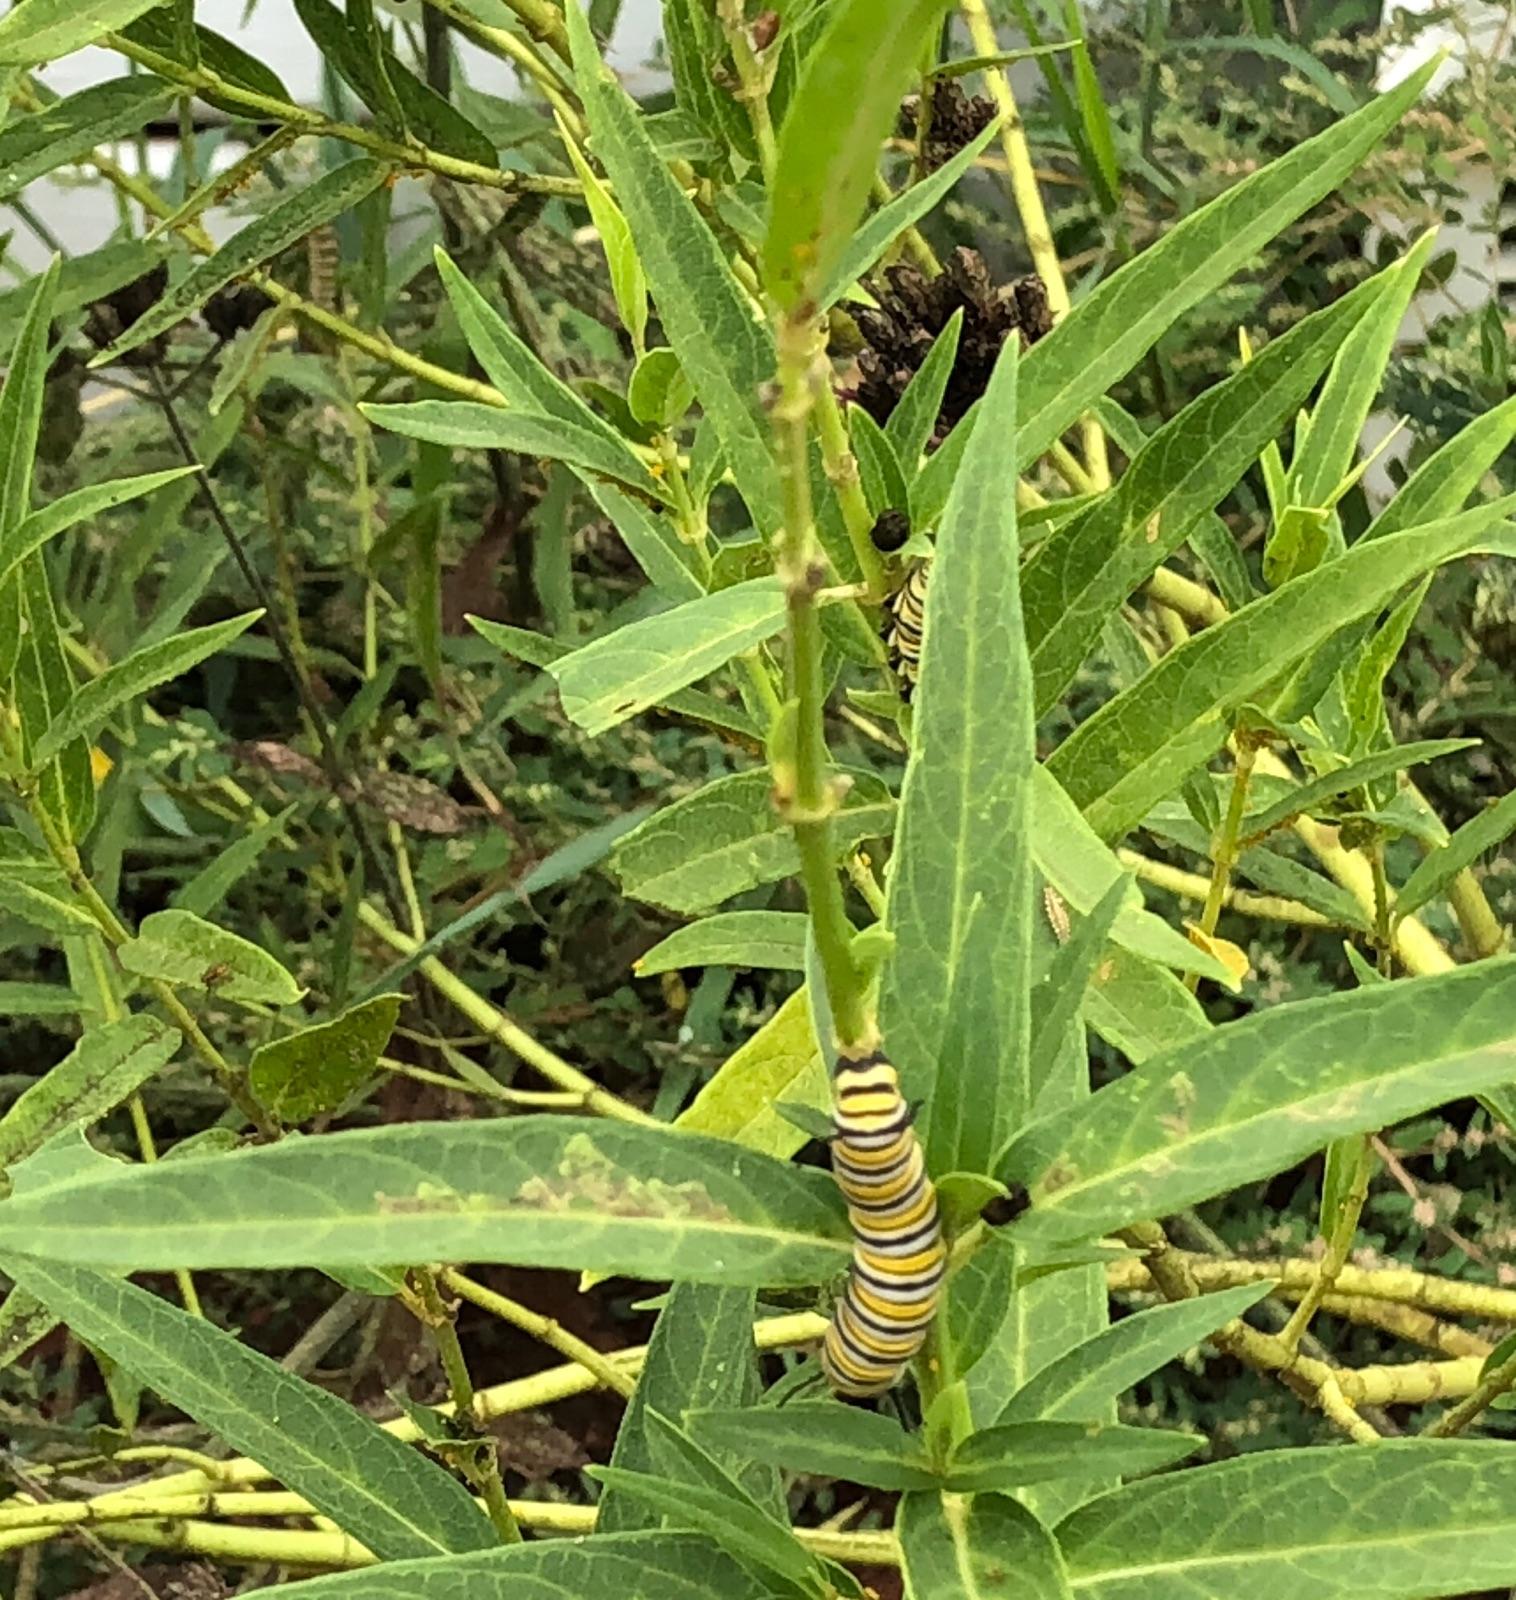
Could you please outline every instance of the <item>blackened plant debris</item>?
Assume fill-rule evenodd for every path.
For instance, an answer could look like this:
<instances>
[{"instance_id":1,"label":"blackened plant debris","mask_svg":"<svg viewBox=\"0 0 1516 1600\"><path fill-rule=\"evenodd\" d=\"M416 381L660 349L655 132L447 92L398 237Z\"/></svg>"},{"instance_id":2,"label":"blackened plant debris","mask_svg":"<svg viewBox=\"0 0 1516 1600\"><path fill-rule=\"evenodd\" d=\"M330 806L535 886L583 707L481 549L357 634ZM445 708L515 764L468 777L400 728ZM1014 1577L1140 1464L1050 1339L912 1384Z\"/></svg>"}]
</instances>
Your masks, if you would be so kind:
<instances>
[{"instance_id":1,"label":"blackened plant debris","mask_svg":"<svg viewBox=\"0 0 1516 1600\"><path fill-rule=\"evenodd\" d=\"M923 165L926 172L935 171L966 147L995 119L996 107L987 97L967 95L957 78L944 78L935 83L929 101L929 117L923 154ZM918 139L922 101L913 95L902 104L899 122L900 133L907 138Z\"/></svg>"},{"instance_id":2,"label":"blackened plant debris","mask_svg":"<svg viewBox=\"0 0 1516 1600\"><path fill-rule=\"evenodd\" d=\"M955 311L964 311L959 346L931 440L938 445L986 389L1002 344L1014 332L1029 346L1052 328L1046 288L1035 274L1005 286L996 286L980 254L960 246L947 260L943 272L931 280L909 265L892 266L870 286L879 306L858 308L852 313L865 345L857 358L860 378L854 398L882 426Z\"/></svg>"},{"instance_id":3,"label":"blackened plant debris","mask_svg":"<svg viewBox=\"0 0 1516 1600\"><path fill-rule=\"evenodd\" d=\"M92 304L84 321L84 333L93 345L102 350L114 343L160 299L168 283L168 266L161 262L145 274ZM161 335L122 356L123 365L152 367L161 360L166 348L166 336Z\"/></svg>"},{"instance_id":4,"label":"blackened plant debris","mask_svg":"<svg viewBox=\"0 0 1516 1600\"><path fill-rule=\"evenodd\" d=\"M228 341L238 333L252 327L274 302L262 289L250 284L234 284L217 291L202 307L201 316L206 325L219 340Z\"/></svg>"}]
</instances>

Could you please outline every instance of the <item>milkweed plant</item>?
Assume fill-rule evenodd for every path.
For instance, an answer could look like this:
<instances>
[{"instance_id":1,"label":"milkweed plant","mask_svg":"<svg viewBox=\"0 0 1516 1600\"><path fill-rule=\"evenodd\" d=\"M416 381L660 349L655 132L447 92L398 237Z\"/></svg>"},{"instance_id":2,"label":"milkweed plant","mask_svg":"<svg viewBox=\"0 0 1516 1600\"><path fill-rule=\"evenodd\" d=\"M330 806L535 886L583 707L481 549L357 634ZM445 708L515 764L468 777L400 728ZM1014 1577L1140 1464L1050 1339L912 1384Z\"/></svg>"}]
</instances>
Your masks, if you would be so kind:
<instances>
[{"instance_id":1,"label":"milkweed plant","mask_svg":"<svg viewBox=\"0 0 1516 1600\"><path fill-rule=\"evenodd\" d=\"M0 1545L17 1596L62 1595L65 1574L166 1551L306 1597L890 1595L1100 1600L1455 1595L1516 1585L1516 1446L1500 1436L1502 1398L1516 1383L1516 1290L1353 1255L1389 1128L1440 1110L1503 1141L1516 1122L1516 967L1473 868L1516 824L1512 794L1450 833L1409 776L1470 741L1395 738L1383 687L1439 566L1509 556L1514 505L1479 493L1516 427L1516 402L1473 420L1368 519L1343 514L1366 467L1360 442L1433 236L1278 336L1212 352L1214 382L1173 417L1133 416L1111 394L1170 330L1380 148L1427 89L1433 63L1086 278L1060 266L1027 134L983 0L966 0L960 45L941 0L664 1L672 106L642 107L603 64L613 5L429 0L423 19L358 0L295 0L332 91L315 111L183 0L23 0L0 17L0 185L22 228L47 233L27 195L80 168L116 194L120 227L100 250L51 261L0 299L9 351L0 411L0 891L8 947L53 958L0 990L15 1015L75 1019L59 1059L14 1061L0 1132L0 1351L24 1375L67 1338L105 1388L94 1429L6 1405ZM711 1075L646 1096L560 1054L468 978L462 953L537 880L461 901L415 866L414 835L353 767L354 743L395 704L401 668L460 719L515 715L458 687L469 663L509 662L556 737L595 753L647 718L716 743L729 770L567 848L678 925L637 963L642 977L724 968L793 975L797 988ZM504 484L541 473L613 535L635 577L584 633L471 617L464 641L443 632L439 531L451 484L487 460ZM265 1352L207 1292L219 1281L303 1269L426 1330L448 1395L372 1415ZM280 429L276 379L328 430L308 442L351 525L351 704L303 633L286 529L226 464ZM164 902L134 881L131 771L217 749L195 695L253 665L298 707L295 733L246 747L315 800L272 811L230 769L140 799L176 838L222 843ZM1317 1442L1192 1463L1209 1441L1117 1402L1174 1362L1251 1368L1315 1423ZM616 1407L615 1446L572 1487L512 1493L497 1436L517 1416L595 1390ZM648 1344L606 1351L490 1283L492 1263L635 1281L657 1313ZM1205 1240L1193 1207L1294 1171L1319 1194L1318 1246L1298 1256L1243 1259ZM434 1081L487 1096L474 1118L367 1115L397 1053L444 1012L523 1071L519 1092L442 1039ZM1342 992L1244 1007L1246 917L1337 933L1348 949ZM340 976L233 909L231 886L313 839L301 860L344 952ZM491 240L564 238L589 238L606 316L546 326ZM1001 174L1030 270L1006 275L938 227L957 185L981 165ZM456 1314L462 1304L551 1348L559 1365L489 1386ZM1061 51L1096 164L1123 159L1071 4ZM523 96L501 103L462 81L460 39L511 64ZM60 97L48 69L89 46L124 64L114 77ZM85 458L98 395L135 417L135 445ZM1223 512L1245 478L1266 505L1266 538L1246 550ZM160 125L179 135L170 179L127 158ZM197 1086L198 1128L158 1121L165 1082ZM574 345L591 329L616 381L587 381ZM191 1431L141 1428L144 1393Z\"/></svg>"}]
</instances>

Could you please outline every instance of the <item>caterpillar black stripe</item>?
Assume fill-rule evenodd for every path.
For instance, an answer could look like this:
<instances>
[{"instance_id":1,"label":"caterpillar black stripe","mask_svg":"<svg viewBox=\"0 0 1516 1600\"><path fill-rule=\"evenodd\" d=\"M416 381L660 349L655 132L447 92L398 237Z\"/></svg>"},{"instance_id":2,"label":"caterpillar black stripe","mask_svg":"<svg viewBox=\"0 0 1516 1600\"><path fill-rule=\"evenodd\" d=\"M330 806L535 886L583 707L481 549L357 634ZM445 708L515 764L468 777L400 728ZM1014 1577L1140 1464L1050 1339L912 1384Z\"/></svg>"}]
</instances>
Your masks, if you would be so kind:
<instances>
[{"instance_id":1,"label":"caterpillar black stripe","mask_svg":"<svg viewBox=\"0 0 1516 1600\"><path fill-rule=\"evenodd\" d=\"M851 1397L877 1396L890 1388L922 1345L936 1312L947 1259L935 1190L926 1173L922 1150L911 1126L911 1111L902 1097L895 1068L878 1050L860 1056L839 1058L834 1087L833 1170L847 1203L855 1243L849 1282L825 1336L821 1364L833 1390Z\"/></svg>"},{"instance_id":2,"label":"caterpillar black stripe","mask_svg":"<svg viewBox=\"0 0 1516 1600\"><path fill-rule=\"evenodd\" d=\"M909 703L919 679L929 568L929 562L918 562L911 568L902 584L886 601L886 617L883 635L890 666L900 680L902 698Z\"/></svg>"}]
</instances>

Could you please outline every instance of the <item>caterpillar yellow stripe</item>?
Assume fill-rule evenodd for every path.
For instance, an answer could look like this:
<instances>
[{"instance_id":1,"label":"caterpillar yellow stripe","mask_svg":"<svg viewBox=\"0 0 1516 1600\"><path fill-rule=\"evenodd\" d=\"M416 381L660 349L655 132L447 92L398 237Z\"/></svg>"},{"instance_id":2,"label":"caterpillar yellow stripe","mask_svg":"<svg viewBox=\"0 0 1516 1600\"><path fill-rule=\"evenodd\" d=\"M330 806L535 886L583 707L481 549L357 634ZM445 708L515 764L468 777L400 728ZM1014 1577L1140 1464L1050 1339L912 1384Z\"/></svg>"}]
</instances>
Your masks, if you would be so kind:
<instances>
[{"instance_id":1,"label":"caterpillar yellow stripe","mask_svg":"<svg viewBox=\"0 0 1516 1600\"><path fill-rule=\"evenodd\" d=\"M880 1395L891 1387L923 1343L937 1309L947 1259L935 1191L926 1173L922 1150L911 1126L911 1111L901 1096L896 1070L878 1050L838 1060L834 1089L833 1170L847 1203L854 1241L850 1279L823 1342L822 1365L828 1382L836 1393L859 1398Z\"/></svg>"},{"instance_id":2,"label":"caterpillar yellow stripe","mask_svg":"<svg viewBox=\"0 0 1516 1600\"><path fill-rule=\"evenodd\" d=\"M900 680L902 698L909 703L919 678L929 567L929 562L919 562L911 568L902 584L890 597L886 604L886 617L883 635L890 666Z\"/></svg>"}]
</instances>

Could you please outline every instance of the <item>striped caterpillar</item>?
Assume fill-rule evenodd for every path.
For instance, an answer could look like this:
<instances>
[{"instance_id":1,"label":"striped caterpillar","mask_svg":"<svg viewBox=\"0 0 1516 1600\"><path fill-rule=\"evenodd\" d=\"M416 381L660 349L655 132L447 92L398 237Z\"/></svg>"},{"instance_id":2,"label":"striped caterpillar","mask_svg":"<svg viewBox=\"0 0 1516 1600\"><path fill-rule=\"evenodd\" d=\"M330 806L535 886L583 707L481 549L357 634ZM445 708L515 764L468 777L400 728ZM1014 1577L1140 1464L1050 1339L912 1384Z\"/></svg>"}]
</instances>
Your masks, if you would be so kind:
<instances>
[{"instance_id":1,"label":"striped caterpillar","mask_svg":"<svg viewBox=\"0 0 1516 1600\"><path fill-rule=\"evenodd\" d=\"M919 562L911 568L902 584L886 601L887 620L884 632L884 639L891 667L901 681L901 696L906 702L910 701L920 676L922 642L930 563Z\"/></svg>"},{"instance_id":2,"label":"striped caterpillar","mask_svg":"<svg viewBox=\"0 0 1516 1600\"><path fill-rule=\"evenodd\" d=\"M834 1083L833 1170L845 1198L855 1241L848 1285L825 1336L821 1357L824 1374L834 1391L850 1397L874 1397L889 1389L922 1345L937 1308L947 1258L935 1191L926 1173L922 1149L912 1129L910 1109L902 1097L896 1071L880 1050L839 1058Z\"/></svg>"}]
</instances>

